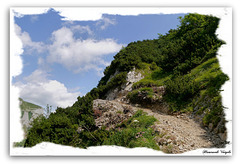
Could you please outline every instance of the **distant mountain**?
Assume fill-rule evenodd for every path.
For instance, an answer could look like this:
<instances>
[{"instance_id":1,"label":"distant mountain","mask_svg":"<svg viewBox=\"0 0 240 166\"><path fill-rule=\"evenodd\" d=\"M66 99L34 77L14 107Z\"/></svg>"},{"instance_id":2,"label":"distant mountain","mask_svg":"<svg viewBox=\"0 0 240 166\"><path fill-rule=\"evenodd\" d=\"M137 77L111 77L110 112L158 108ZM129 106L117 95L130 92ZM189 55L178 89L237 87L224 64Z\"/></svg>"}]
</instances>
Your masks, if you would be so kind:
<instances>
[{"instance_id":1,"label":"distant mountain","mask_svg":"<svg viewBox=\"0 0 240 166\"><path fill-rule=\"evenodd\" d=\"M44 109L42 107L32 103L25 101L21 98L19 98L20 103L21 115L21 120L23 127L26 133L26 130L30 127L30 123L36 118L39 116L44 114Z\"/></svg>"}]
</instances>

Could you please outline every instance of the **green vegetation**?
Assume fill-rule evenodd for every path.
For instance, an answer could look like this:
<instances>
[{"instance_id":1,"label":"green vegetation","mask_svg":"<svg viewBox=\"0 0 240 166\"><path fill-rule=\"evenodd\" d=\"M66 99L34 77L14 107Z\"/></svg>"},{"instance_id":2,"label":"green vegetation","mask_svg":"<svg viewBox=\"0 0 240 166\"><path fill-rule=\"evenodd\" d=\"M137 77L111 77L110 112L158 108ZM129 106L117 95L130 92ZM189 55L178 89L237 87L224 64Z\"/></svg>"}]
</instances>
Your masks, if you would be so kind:
<instances>
[{"instance_id":1,"label":"green vegetation","mask_svg":"<svg viewBox=\"0 0 240 166\"><path fill-rule=\"evenodd\" d=\"M151 116L147 116L142 110L139 110L135 115L128 120L119 125L113 130L109 132L109 136L105 141L104 139L103 145L115 145L127 147L131 148L138 147L146 147L154 149L159 150L159 148L154 140L154 138L156 135L151 127L149 126L153 125L156 120L155 118Z\"/></svg>"},{"instance_id":2,"label":"green vegetation","mask_svg":"<svg viewBox=\"0 0 240 166\"><path fill-rule=\"evenodd\" d=\"M139 81L133 84L133 89L137 89L143 87L148 87L161 86L166 84L166 81L171 79L172 75L172 73L168 73L163 71L160 67L158 67L154 70L150 70L150 68L144 70L149 72L145 72L143 74L145 77Z\"/></svg>"},{"instance_id":3,"label":"green vegetation","mask_svg":"<svg viewBox=\"0 0 240 166\"><path fill-rule=\"evenodd\" d=\"M30 110L28 113L28 119L30 120L32 117L32 112Z\"/></svg>"},{"instance_id":4,"label":"green vegetation","mask_svg":"<svg viewBox=\"0 0 240 166\"><path fill-rule=\"evenodd\" d=\"M176 77L175 79L167 81L167 88L165 98L168 103L172 106L173 111L192 112L199 114L205 114L203 120L203 124L207 126L211 122L215 128L219 121L224 117L224 113L222 104L221 100L220 91L221 86L224 82L228 80L228 76L223 73L220 68L217 58L212 58L207 61L203 63L195 68L188 74L187 74L182 77Z\"/></svg>"},{"instance_id":5,"label":"green vegetation","mask_svg":"<svg viewBox=\"0 0 240 166\"><path fill-rule=\"evenodd\" d=\"M166 92L162 99L170 106L172 112L188 112L205 115L201 122L207 127L211 122L215 128L220 123L225 124L223 107L221 101L220 88L228 78L221 70L216 56L217 50L224 42L218 39L215 33L219 22L218 18L211 16L195 14L188 14L184 18L180 18L180 26L176 29L171 29L166 35L159 35L158 39L133 42L116 54L110 66L105 69L104 76L99 82L98 86L82 97L78 97L76 102L70 107L65 108L57 108L56 112L51 114L46 118L42 116L35 119L32 123L32 128L28 130L26 142L23 146L28 147L33 146L40 142L45 141L84 148L91 146L102 145L118 145L128 147L147 147L155 149L159 149L154 140L155 135L150 127L154 123L155 119L144 114L141 111L136 113L131 119L122 123L116 128L111 130L99 129L95 126L94 114L92 108L93 99L105 99L109 90L117 88L121 85L126 82L127 73L134 68L146 77L133 85L133 90L128 96L132 102L138 102L138 93L140 92L145 94L147 98L151 99L154 95L151 87L164 85L166 88ZM170 147L165 151L172 151ZM218 130L226 130L223 127ZM22 107L29 107L26 104ZM80 128L82 132L78 132Z\"/></svg>"},{"instance_id":6,"label":"green vegetation","mask_svg":"<svg viewBox=\"0 0 240 166\"><path fill-rule=\"evenodd\" d=\"M105 126L101 128L103 129L93 130L88 129L86 125L82 124L84 131L78 133L77 129L79 126L72 123L71 122L68 117L63 114L59 115L51 114L48 119L42 116L34 120L34 126L30 130L28 138L25 142L25 146L32 146L43 141L52 142L58 144L69 145L84 148L91 146L102 145L118 145L128 147L147 147L157 149L159 149L153 139L156 135L153 132L152 128L149 128L156 120L153 116L148 116L144 113L142 111L138 111L134 116L120 124L114 129L109 130L105 130ZM22 141L16 145L17 146L22 146Z\"/></svg>"},{"instance_id":7,"label":"green vegetation","mask_svg":"<svg viewBox=\"0 0 240 166\"><path fill-rule=\"evenodd\" d=\"M15 142L13 146L16 147L24 147L24 146L26 139L23 139L23 140L19 142Z\"/></svg>"}]
</instances>

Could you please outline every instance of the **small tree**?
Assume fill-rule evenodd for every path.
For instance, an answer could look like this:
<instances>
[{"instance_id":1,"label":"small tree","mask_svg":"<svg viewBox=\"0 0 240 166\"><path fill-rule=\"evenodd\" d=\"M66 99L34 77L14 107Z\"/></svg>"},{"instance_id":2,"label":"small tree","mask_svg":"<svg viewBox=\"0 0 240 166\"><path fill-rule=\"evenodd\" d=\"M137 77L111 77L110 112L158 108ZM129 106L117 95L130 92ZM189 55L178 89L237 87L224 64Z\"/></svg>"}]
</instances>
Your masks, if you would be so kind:
<instances>
[{"instance_id":1,"label":"small tree","mask_svg":"<svg viewBox=\"0 0 240 166\"><path fill-rule=\"evenodd\" d=\"M52 109L52 106L48 106L50 105L48 103L45 109L45 117L48 118L51 113Z\"/></svg>"}]
</instances>

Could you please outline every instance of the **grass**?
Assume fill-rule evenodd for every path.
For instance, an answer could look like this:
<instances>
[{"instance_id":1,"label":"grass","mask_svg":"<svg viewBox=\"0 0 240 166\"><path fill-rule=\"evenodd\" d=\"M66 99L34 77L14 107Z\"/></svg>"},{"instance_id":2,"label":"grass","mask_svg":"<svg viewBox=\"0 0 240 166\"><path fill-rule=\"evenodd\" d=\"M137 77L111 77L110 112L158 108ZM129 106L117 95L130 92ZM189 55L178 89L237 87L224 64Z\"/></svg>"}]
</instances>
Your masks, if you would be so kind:
<instances>
[{"instance_id":1,"label":"grass","mask_svg":"<svg viewBox=\"0 0 240 166\"><path fill-rule=\"evenodd\" d=\"M132 88L135 89L143 87L147 87L160 86L165 85L165 82L170 79L171 79L172 75L172 73L167 73L163 72L163 70L159 67L158 66L154 68L154 70L151 69L151 64L144 64L144 68L141 72L141 74L145 77L139 81L135 83L134 83Z\"/></svg>"}]
</instances>

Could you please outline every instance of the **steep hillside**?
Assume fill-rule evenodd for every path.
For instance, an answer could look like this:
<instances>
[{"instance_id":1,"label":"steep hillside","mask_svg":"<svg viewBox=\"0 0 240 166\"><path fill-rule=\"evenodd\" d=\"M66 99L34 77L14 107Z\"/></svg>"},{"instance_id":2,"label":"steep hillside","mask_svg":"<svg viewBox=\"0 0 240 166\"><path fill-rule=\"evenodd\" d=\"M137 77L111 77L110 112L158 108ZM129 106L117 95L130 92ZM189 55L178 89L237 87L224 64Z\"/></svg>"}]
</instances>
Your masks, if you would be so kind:
<instances>
[{"instance_id":1,"label":"steep hillside","mask_svg":"<svg viewBox=\"0 0 240 166\"><path fill-rule=\"evenodd\" d=\"M220 94L221 87L229 77L222 72L216 57L218 48L225 42L218 39L215 33L220 19L211 16L195 14L188 14L184 18L180 18L180 26L176 29L172 29L165 35L160 34L158 39L133 42L129 44L113 57L114 59L104 72L104 76L99 82L98 86L82 97L78 97L77 101L70 107L64 108L57 108L56 112L47 118L43 117L36 118L28 132L26 142L24 146L30 147L44 141L84 148L91 146L104 145L118 145L132 148L137 147L146 147L161 150L167 153L180 153L202 147L223 147L226 143L227 133L225 125L226 122ZM195 131L192 136L190 131ZM179 121L178 125L173 122Z\"/></svg>"}]
</instances>

